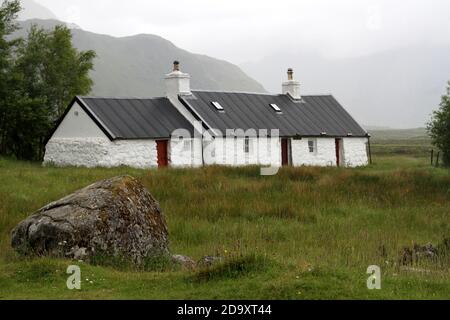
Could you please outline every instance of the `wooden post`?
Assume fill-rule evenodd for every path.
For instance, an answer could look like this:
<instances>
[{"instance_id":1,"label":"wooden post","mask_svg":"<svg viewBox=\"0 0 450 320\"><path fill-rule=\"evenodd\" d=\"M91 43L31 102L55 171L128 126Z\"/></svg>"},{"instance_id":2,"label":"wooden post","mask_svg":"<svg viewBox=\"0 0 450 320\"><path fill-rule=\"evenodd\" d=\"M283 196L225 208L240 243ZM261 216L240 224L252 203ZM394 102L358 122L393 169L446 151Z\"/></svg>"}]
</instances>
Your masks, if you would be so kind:
<instances>
[{"instance_id":1,"label":"wooden post","mask_svg":"<svg viewBox=\"0 0 450 320\"><path fill-rule=\"evenodd\" d=\"M371 166L373 162L372 161L372 155L371 148L370 135L368 138L369 157L369 162Z\"/></svg>"},{"instance_id":2,"label":"wooden post","mask_svg":"<svg viewBox=\"0 0 450 320\"><path fill-rule=\"evenodd\" d=\"M431 166L433 166L434 154L434 149L431 149Z\"/></svg>"},{"instance_id":3,"label":"wooden post","mask_svg":"<svg viewBox=\"0 0 450 320\"><path fill-rule=\"evenodd\" d=\"M436 167L439 167L439 163L440 151L438 151L436 161Z\"/></svg>"}]
</instances>

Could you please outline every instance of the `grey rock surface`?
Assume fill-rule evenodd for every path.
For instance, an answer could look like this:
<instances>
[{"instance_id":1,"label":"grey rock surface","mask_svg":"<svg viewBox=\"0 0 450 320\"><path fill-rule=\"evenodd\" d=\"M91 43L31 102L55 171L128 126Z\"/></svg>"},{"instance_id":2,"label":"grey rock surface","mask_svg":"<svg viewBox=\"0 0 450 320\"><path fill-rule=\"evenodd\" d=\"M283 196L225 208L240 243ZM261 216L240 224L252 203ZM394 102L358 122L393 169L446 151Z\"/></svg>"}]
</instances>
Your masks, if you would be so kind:
<instances>
[{"instance_id":1,"label":"grey rock surface","mask_svg":"<svg viewBox=\"0 0 450 320\"><path fill-rule=\"evenodd\" d=\"M122 176L100 181L59 200L45 206L20 223L12 232L12 246L22 255L42 255L76 259L86 259L97 254L128 258L139 264L146 258L169 253L168 246L168 231L165 219L158 203L144 186L137 180L130 176Z\"/></svg>"},{"instance_id":2,"label":"grey rock surface","mask_svg":"<svg viewBox=\"0 0 450 320\"><path fill-rule=\"evenodd\" d=\"M177 255L173 255L172 258L173 262L180 264L182 266L187 269L194 269L196 266L196 262L189 257L187 256L176 254Z\"/></svg>"}]
</instances>

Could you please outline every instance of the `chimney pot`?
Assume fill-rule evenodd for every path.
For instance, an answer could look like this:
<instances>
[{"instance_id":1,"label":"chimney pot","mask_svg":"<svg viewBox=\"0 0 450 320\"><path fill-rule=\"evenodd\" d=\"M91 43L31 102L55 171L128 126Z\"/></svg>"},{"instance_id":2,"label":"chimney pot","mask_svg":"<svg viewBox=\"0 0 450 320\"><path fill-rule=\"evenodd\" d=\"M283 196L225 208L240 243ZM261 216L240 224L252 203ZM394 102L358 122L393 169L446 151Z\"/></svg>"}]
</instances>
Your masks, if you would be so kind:
<instances>
[{"instance_id":1,"label":"chimney pot","mask_svg":"<svg viewBox=\"0 0 450 320\"><path fill-rule=\"evenodd\" d=\"M179 61L174 61L173 64L173 71L180 71L180 65Z\"/></svg>"},{"instance_id":2,"label":"chimney pot","mask_svg":"<svg viewBox=\"0 0 450 320\"><path fill-rule=\"evenodd\" d=\"M292 68L289 68L287 74L288 72L288 79L289 81L293 80L293 73L294 73Z\"/></svg>"}]
</instances>

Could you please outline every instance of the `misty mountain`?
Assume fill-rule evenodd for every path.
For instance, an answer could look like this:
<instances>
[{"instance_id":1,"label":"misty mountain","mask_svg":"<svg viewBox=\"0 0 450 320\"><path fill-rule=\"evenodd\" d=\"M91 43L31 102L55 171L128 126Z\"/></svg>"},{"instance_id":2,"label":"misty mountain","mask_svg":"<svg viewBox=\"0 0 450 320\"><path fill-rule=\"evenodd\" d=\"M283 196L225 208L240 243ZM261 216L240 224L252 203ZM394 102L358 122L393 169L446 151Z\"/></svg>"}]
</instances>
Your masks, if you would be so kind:
<instances>
[{"instance_id":1,"label":"misty mountain","mask_svg":"<svg viewBox=\"0 0 450 320\"><path fill-rule=\"evenodd\" d=\"M19 14L19 20L38 19L57 19L56 15L48 9L32 0L21 0L22 11Z\"/></svg>"},{"instance_id":2,"label":"misty mountain","mask_svg":"<svg viewBox=\"0 0 450 320\"><path fill-rule=\"evenodd\" d=\"M174 60L180 60L182 71L191 74L191 85L193 89L250 91L265 92L264 88L257 82L248 76L238 67L230 63L203 55L191 53L177 47L173 43L158 36L144 34L120 38L88 32L77 28L72 30L74 46L81 50L96 50L95 70L91 73L94 81L93 94L99 96L128 96L139 97L160 96L164 94L164 75L172 71L172 64ZM56 24L66 24L55 20L46 20L32 19L20 23L21 29L14 35L25 37L32 23L47 29L53 28Z\"/></svg>"},{"instance_id":3,"label":"misty mountain","mask_svg":"<svg viewBox=\"0 0 450 320\"><path fill-rule=\"evenodd\" d=\"M249 75L260 81L270 91L277 92L281 91L281 81L286 78L286 71L288 67L293 67L295 72L295 78L302 83L302 93L307 94L331 93L340 101L357 120L368 125L399 127L411 127L422 126L427 122L432 111L438 107L441 95L445 92L445 86L450 77L450 44L439 46L423 46L407 47L360 57L331 60L309 50L290 53L283 52L271 55L261 60L240 65Z\"/></svg>"}]
</instances>

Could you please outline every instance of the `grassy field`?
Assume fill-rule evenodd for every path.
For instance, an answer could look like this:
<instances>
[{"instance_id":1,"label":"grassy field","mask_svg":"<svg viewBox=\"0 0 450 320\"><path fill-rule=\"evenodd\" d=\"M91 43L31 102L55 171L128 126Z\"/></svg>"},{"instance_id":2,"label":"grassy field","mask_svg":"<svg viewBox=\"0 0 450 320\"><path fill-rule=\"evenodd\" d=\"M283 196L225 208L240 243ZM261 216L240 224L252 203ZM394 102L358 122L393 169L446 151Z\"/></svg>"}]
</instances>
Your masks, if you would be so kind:
<instances>
[{"instance_id":1,"label":"grassy field","mask_svg":"<svg viewBox=\"0 0 450 320\"><path fill-rule=\"evenodd\" d=\"M214 167L192 170L171 170L153 171L124 168L110 169L45 168L36 164L0 159L0 299L116 299L402 299L450 299L450 265L448 257L435 262L426 262L408 269L399 267L398 260L402 247L431 242L437 244L450 235L450 173L446 169L430 167L428 157L375 154L373 166L357 169L321 168L285 168L275 177L260 177L258 168L224 168ZM127 265L95 266L79 263L82 271L82 291L71 291L66 288L66 267L75 262L43 258L25 259L16 255L10 247L10 231L18 222L43 205L100 179L128 173L139 178L159 201L166 215L170 231L171 251L198 259L206 255L221 255L225 261L209 269L184 270L168 264L155 265L139 270ZM379 265L382 269L382 290L368 290L366 286L368 265Z\"/></svg>"}]
</instances>

